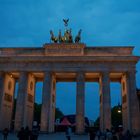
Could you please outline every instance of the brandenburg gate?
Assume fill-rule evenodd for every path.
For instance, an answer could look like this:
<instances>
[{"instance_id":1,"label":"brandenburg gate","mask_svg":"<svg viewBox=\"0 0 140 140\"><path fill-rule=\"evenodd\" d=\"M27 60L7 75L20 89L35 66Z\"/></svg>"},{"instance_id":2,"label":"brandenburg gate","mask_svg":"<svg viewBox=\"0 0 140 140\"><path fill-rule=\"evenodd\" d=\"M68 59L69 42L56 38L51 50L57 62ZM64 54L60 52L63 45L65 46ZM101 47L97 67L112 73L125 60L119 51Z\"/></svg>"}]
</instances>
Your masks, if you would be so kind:
<instances>
[{"instance_id":1,"label":"brandenburg gate","mask_svg":"<svg viewBox=\"0 0 140 140\"><path fill-rule=\"evenodd\" d=\"M43 47L33 48L30 47L26 48L0 48L0 130L3 130L5 127L10 128L11 121L13 109L14 95L15 83L18 82L18 91L16 107L15 120L15 130L19 130L23 126L28 126L32 129L33 116L34 108L35 86L36 82L43 81L43 85L41 117L41 131L48 132L54 132L55 113L56 81L76 81L77 85L76 92L77 90L76 99L76 132L80 134L84 132L84 128L85 102L85 83L90 81L99 82L100 88L100 128L103 132L107 128L111 129L111 109L110 86L110 82L120 82L122 86L121 85L122 97L122 107L123 129L125 130L129 129L133 132L140 133L140 113L139 104L136 92L136 80L135 76L136 72L136 64L140 58L133 55L132 50L133 52L134 47L130 46L126 46L122 47L118 46L114 47L106 46L108 47L89 47L84 44L79 42L80 38L72 42L72 37L70 42L57 42L57 40L54 36L51 30L51 38L54 42L52 43L44 44ZM94 102L90 105L94 107ZM66 39L66 33L63 39ZM65 32L70 33L70 31L68 30ZM80 36L81 31L79 31Z\"/></svg>"}]
</instances>

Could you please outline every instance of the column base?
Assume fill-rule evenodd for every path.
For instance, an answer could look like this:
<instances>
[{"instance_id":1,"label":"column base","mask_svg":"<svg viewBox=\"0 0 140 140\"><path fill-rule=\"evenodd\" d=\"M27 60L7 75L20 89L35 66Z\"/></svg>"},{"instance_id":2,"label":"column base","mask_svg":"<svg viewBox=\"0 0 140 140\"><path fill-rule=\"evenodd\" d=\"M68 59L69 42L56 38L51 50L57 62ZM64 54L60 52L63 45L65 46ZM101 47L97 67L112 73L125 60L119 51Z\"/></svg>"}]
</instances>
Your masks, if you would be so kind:
<instances>
[{"instance_id":1,"label":"column base","mask_svg":"<svg viewBox=\"0 0 140 140\"><path fill-rule=\"evenodd\" d=\"M76 132L73 134L78 135L87 135L87 133L85 132Z\"/></svg>"},{"instance_id":2,"label":"column base","mask_svg":"<svg viewBox=\"0 0 140 140\"><path fill-rule=\"evenodd\" d=\"M42 131L40 131L40 134L54 134L55 132Z\"/></svg>"}]
</instances>

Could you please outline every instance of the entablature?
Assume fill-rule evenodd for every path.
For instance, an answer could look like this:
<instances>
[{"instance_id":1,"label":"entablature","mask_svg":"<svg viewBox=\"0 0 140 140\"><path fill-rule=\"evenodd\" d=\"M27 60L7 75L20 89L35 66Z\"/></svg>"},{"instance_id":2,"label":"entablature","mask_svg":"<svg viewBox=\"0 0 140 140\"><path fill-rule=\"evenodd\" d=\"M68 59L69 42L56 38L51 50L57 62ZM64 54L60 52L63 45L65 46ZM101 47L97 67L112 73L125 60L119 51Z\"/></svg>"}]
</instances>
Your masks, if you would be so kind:
<instances>
[{"instance_id":1,"label":"entablature","mask_svg":"<svg viewBox=\"0 0 140 140\"><path fill-rule=\"evenodd\" d=\"M7 47L0 48L0 57L3 56L28 56L26 57L33 56L69 56L69 57L76 56L133 56L132 52L134 48L133 46L97 46L99 47L95 46L89 47L87 46L83 43L53 43L49 44L44 44L43 47L32 47L26 48L28 47L12 48L5 48Z\"/></svg>"}]
</instances>

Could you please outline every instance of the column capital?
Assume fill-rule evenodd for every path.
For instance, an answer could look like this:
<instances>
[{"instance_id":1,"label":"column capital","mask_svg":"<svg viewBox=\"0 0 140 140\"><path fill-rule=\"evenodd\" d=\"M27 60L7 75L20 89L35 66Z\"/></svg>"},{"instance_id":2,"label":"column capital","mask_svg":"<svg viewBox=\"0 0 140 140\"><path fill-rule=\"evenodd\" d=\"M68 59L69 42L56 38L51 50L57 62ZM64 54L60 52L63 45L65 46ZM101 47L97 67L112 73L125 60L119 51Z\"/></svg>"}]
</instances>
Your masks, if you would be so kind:
<instances>
[{"instance_id":1,"label":"column capital","mask_svg":"<svg viewBox=\"0 0 140 140\"><path fill-rule=\"evenodd\" d=\"M110 75L110 71L102 71L101 73L100 71L100 76L106 75Z\"/></svg>"},{"instance_id":2,"label":"column capital","mask_svg":"<svg viewBox=\"0 0 140 140\"><path fill-rule=\"evenodd\" d=\"M44 74L44 78L45 76L46 75L55 75L55 73L53 71L49 70L43 72Z\"/></svg>"},{"instance_id":3,"label":"column capital","mask_svg":"<svg viewBox=\"0 0 140 140\"><path fill-rule=\"evenodd\" d=\"M135 78L136 73L135 69L133 72L133 70L131 71L127 71L122 74L122 78L127 77L125 78L130 80L131 78Z\"/></svg>"},{"instance_id":4,"label":"column capital","mask_svg":"<svg viewBox=\"0 0 140 140\"><path fill-rule=\"evenodd\" d=\"M27 79L28 73L29 72L23 71L22 71L19 73L20 77L19 75L20 78L19 79L25 78L26 77Z\"/></svg>"},{"instance_id":5,"label":"column capital","mask_svg":"<svg viewBox=\"0 0 140 140\"><path fill-rule=\"evenodd\" d=\"M47 80L49 83L50 81L53 77L54 73L51 71L44 71L44 80L45 82Z\"/></svg>"},{"instance_id":6,"label":"column capital","mask_svg":"<svg viewBox=\"0 0 140 140\"><path fill-rule=\"evenodd\" d=\"M82 80L82 82L85 78L85 72L81 71L78 71L77 74L77 81L81 80L80 81Z\"/></svg>"},{"instance_id":7,"label":"column capital","mask_svg":"<svg viewBox=\"0 0 140 140\"><path fill-rule=\"evenodd\" d=\"M25 73L30 73L26 71L21 71L18 73L22 73L20 74Z\"/></svg>"},{"instance_id":8,"label":"column capital","mask_svg":"<svg viewBox=\"0 0 140 140\"><path fill-rule=\"evenodd\" d=\"M109 84L110 80L110 72L106 71L100 73L99 81L100 85L102 83L108 82Z\"/></svg>"},{"instance_id":9,"label":"column capital","mask_svg":"<svg viewBox=\"0 0 140 140\"><path fill-rule=\"evenodd\" d=\"M5 72L1 71L0 72L0 76L4 76Z\"/></svg>"},{"instance_id":10,"label":"column capital","mask_svg":"<svg viewBox=\"0 0 140 140\"><path fill-rule=\"evenodd\" d=\"M131 70L133 71L129 71L128 70L127 75L136 75L136 70Z\"/></svg>"}]
</instances>

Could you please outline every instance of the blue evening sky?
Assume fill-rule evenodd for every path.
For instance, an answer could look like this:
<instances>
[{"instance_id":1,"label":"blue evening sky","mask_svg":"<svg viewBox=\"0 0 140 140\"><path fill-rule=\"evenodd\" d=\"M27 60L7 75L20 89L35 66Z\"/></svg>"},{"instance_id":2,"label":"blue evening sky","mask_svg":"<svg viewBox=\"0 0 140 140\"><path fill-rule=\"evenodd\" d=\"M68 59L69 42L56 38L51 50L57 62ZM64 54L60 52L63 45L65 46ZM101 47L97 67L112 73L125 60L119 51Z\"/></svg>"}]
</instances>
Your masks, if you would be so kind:
<instances>
[{"instance_id":1,"label":"blue evening sky","mask_svg":"<svg viewBox=\"0 0 140 140\"><path fill-rule=\"evenodd\" d=\"M72 29L74 35L76 35L79 29L82 29L82 42L86 43L87 46L128 46L130 45L135 46L134 53L136 55L140 55L140 0L69 0L71 1L63 0L4 0L0 0L0 47L42 47L43 43L50 42L50 37L49 30L52 29L57 35L59 29L64 29L62 21L63 18L69 18L70 20L69 25ZM57 83L57 91L56 106L60 108L65 114L75 113L75 109L76 83ZM86 83L86 115L91 119L95 120L99 114L99 97L98 93L99 89L99 85L96 83ZM115 84L111 83L111 92L112 106L116 105L120 99L120 84L116 83ZM42 83L38 83L36 90L36 101L41 103L41 95ZM140 87L140 61L137 65L137 87Z\"/></svg>"}]
</instances>

